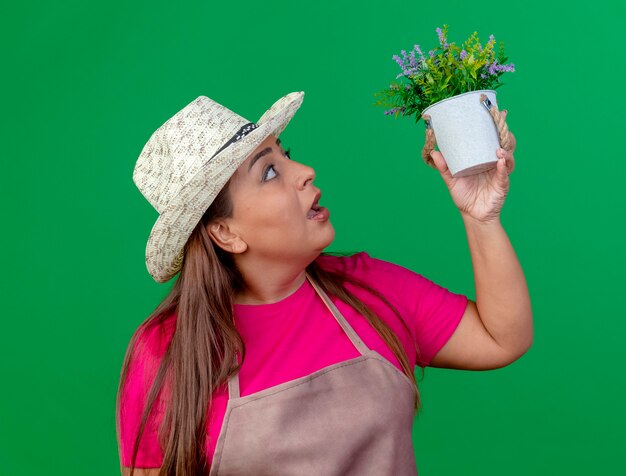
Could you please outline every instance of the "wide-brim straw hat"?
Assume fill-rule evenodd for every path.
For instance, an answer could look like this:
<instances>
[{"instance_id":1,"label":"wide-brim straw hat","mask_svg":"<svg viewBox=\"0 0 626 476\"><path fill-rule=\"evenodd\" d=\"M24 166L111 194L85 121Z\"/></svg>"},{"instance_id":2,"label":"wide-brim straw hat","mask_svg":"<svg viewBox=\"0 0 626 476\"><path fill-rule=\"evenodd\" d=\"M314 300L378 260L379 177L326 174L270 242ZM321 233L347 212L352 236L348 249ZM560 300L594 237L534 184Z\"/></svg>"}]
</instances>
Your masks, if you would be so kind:
<instances>
[{"instance_id":1,"label":"wide-brim straw hat","mask_svg":"<svg viewBox=\"0 0 626 476\"><path fill-rule=\"evenodd\" d=\"M186 242L203 215L223 187L249 154L271 134L280 135L302 103L304 91L289 93L279 99L254 124L220 104L205 96L200 96L178 112L154 132L141 151L133 172L133 180L143 195L160 214L153 226L147 242L145 257L148 273L159 283L166 282L180 271Z\"/></svg>"}]
</instances>

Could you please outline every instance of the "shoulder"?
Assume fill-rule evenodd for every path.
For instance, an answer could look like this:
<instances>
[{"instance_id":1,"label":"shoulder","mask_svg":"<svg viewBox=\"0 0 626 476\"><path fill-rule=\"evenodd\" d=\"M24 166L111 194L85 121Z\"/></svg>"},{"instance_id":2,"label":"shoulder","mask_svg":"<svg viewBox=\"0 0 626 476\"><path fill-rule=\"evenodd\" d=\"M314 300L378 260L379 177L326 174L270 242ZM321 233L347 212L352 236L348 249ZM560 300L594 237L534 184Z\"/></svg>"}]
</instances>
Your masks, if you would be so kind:
<instances>
[{"instance_id":1,"label":"shoulder","mask_svg":"<svg viewBox=\"0 0 626 476\"><path fill-rule=\"evenodd\" d=\"M427 286L428 282L422 275L402 266L389 261L374 257L364 250L348 256L319 256L318 261L322 268L340 273L348 278L347 287L353 292L364 298L369 292L364 295L359 285L354 286L349 281L354 280L380 293L395 305L412 310L423 291Z\"/></svg>"},{"instance_id":2,"label":"shoulder","mask_svg":"<svg viewBox=\"0 0 626 476\"><path fill-rule=\"evenodd\" d=\"M176 314L172 314L166 318L152 321L153 322L146 323L139 327L137 331L137 343L146 350L158 355L162 353L172 337L175 329Z\"/></svg>"},{"instance_id":3,"label":"shoulder","mask_svg":"<svg viewBox=\"0 0 626 476\"><path fill-rule=\"evenodd\" d=\"M137 370L142 369L143 373L149 375L155 372L169 345L174 334L176 322L176 314L174 313L164 318L148 320L140 325L136 330L132 339L131 360L130 364L133 370Z\"/></svg>"},{"instance_id":4,"label":"shoulder","mask_svg":"<svg viewBox=\"0 0 626 476\"><path fill-rule=\"evenodd\" d=\"M364 269L376 268L382 265L386 262L373 257L366 251L362 251L349 254L326 252L321 254L316 261L325 269L330 269L345 272L352 272Z\"/></svg>"},{"instance_id":5,"label":"shoulder","mask_svg":"<svg viewBox=\"0 0 626 476\"><path fill-rule=\"evenodd\" d=\"M142 323L135 331L128 345L127 356L127 365L123 380L120 387L121 395L121 417L129 420L135 426L143 410L143 404L158 372L158 370L173 335L173 324L171 316L165 319L150 318Z\"/></svg>"},{"instance_id":6,"label":"shoulder","mask_svg":"<svg viewBox=\"0 0 626 476\"><path fill-rule=\"evenodd\" d=\"M423 276L405 267L389 261L374 257L364 250L350 255L339 255L323 254L318 257L317 261L323 269L336 271L367 281L373 281L373 284L383 285L387 283L395 284L399 282L403 282L407 279L412 280L419 280Z\"/></svg>"},{"instance_id":7,"label":"shoulder","mask_svg":"<svg viewBox=\"0 0 626 476\"><path fill-rule=\"evenodd\" d=\"M382 259L374 257L365 251L361 251L348 256L318 256L319 263L322 268L335 270L348 277L347 286L359 293L358 285L355 287L350 284L350 280L355 280L382 294L394 304L403 308L409 313L415 315L423 315L428 313L430 309L447 304L453 304L463 308L468 297L453 292L423 275L404 266Z\"/></svg>"}]
</instances>

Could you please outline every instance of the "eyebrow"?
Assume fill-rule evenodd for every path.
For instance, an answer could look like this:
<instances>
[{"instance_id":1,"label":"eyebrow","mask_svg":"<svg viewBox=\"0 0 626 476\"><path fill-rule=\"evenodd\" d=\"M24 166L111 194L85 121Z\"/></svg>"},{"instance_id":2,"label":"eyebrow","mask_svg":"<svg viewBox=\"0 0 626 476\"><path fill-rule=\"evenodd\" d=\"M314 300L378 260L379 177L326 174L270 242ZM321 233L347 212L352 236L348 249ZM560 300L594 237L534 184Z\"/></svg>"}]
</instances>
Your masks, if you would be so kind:
<instances>
[{"instance_id":1,"label":"eyebrow","mask_svg":"<svg viewBox=\"0 0 626 476\"><path fill-rule=\"evenodd\" d=\"M248 171L250 171L253 166L257 160L261 158L263 156L273 151L271 147L267 147L255 155L251 161L249 165ZM280 146L281 142L279 138L276 139L276 144Z\"/></svg>"}]
</instances>

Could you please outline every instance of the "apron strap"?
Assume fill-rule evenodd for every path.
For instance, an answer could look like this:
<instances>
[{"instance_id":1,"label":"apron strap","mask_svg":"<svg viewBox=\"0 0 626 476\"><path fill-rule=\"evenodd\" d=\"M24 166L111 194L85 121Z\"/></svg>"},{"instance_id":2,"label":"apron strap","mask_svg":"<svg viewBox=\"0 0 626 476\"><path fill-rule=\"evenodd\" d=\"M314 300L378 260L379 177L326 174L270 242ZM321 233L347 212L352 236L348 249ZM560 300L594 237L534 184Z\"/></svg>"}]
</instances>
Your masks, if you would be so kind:
<instances>
[{"instance_id":1,"label":"apron strap","mask_svg":"<svg viewBox=\"0 0 626 476\"><path fill-rule=\"evenodd\" d=\"M348 322L328 296L314 281L310 275L306 273L307 278L316 291L323 300L326 305L357 349L362 355L368 352L369 348L361 339L356 332Z\"/></svg>"},{"instance_id":2,"label":"apron strap","mask_svg":"<svg viewBox=\"0 0 626 476\"><path fill-rule=\"evenodd\" d=\"M230 378L228 382L229 398L230 399L239 398L240 396L239 379L239 372L238 372Z\"/></svg>"}]
</instances>

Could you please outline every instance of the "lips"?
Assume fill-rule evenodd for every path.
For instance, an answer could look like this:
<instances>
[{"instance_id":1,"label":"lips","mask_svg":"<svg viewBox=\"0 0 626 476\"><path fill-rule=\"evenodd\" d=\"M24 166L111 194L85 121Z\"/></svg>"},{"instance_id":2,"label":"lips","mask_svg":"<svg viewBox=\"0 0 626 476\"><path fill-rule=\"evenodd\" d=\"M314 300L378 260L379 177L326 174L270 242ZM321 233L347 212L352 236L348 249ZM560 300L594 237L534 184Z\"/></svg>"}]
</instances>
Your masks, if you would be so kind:
<instances>
[{"instance_id":1,"label":"lips","mask_svg":"<svg viewBox=\"0 0 626 476\"><path fill-rule=\"evenodd\" d=\"M311 218L317 214L320 210L321 208L318 203L318 202L321 197L321 193L322 192L318 191L310 208L307 213L307 218Z\"/></svg>"},{"instance_id":2,"label":"lips","mask_svg":"<svg viewBox=\"0 0 626 476\"><path fill-rule=\"evenodd\" d=\"M319 205L318 202L320 200L321 196L321 191L318 191L312 204L310 208L307 213L307 217L308 219L312 219L319 215L321 211L325 210L325 208Z\"/></svg>"},{"instance_id":3,"label":"lips","mask_svg":"<svg viewBox=\"0 0 626 476\"><path fill-rule=\"evenodd\" d=\"M307 216L307 218L311 219L312 218L320 212L321 207L317 206L314 209L313 207L308 211Z\"/></svg>"},{"instance_id":4,"label":"lips","mask_svg":"<svg viewBox=\"0 0 626 476\"><path fill-rule=\"evenodd\" d=\"M319 210L319 206L318 203L321 197L321 191L318 191L316 195L315 194L315 198L311 207L311 209L315 209L316 206Z\"/></svg>"}]
</instances>

